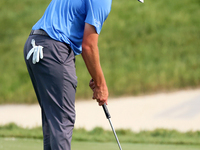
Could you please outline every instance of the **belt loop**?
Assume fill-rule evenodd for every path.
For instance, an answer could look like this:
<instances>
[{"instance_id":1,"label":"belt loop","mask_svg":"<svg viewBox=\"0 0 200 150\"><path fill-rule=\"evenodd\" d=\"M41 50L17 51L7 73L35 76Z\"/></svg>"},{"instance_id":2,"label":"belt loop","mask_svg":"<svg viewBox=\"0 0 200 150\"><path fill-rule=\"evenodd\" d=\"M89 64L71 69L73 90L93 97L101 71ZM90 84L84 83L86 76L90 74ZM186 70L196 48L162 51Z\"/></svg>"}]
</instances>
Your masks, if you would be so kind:
<instances>
[{"instance_id":1,"label":"belt loop","mask_svg":"<svg viewBox=\"0 0 200 150\"><path fill-rule=\"evenodd\" d=\"M31 30L30 35L33 35L34 30Z\"/></svg>"}]
</instances>

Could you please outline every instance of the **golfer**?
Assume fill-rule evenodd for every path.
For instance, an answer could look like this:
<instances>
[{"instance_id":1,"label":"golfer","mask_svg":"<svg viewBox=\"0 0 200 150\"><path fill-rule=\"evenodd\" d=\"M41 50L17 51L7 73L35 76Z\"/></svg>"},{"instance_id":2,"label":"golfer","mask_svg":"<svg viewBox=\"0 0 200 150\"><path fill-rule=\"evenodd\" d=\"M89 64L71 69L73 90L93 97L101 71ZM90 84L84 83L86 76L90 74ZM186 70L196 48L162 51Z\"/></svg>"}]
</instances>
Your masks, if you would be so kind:
<instances>
[{"instance_id":1,"label":"golfer","mask_svg":"<svg viewBox=\"0 0 200 150\"><path fill-rule=\"evenodd\" d=\"M24 56L27 67L36 95L41 108L42 118L43 136L44 150L71 150L71 145L72 133L75 121L75 96L77 84L77 80L75 66L75 55L81 54L83 59L92 78L89 82L90 87L93 91L93 99L96 99L100 106L107 102L108 94L108 90L104 76L100 65L98 45L98 38L104 22L110 12L112 0L52 0L41 19L33 26L30 35L27 40L24 47Z\"/></svg>"}]
</instances>

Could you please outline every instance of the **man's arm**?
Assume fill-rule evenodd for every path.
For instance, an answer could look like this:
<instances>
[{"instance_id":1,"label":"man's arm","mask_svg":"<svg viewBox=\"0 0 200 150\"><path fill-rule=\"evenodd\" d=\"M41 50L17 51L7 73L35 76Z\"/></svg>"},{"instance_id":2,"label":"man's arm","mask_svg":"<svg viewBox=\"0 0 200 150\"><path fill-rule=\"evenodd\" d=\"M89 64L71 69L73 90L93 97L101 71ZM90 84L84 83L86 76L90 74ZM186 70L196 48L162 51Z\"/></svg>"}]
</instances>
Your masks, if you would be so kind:
<instances>
[{"instance_id":1,"label":"man's arm","mask_svg":"<svg viewBox=\"0 0 200 150\"><path fill-rule=\"evenodd\" d=\"M104 104L105 102L107 103L108 94L108 90L104 76L100 63L99 53L98 46L98 36L99 36L96 32L95 27L87 23L85 23L85 27L84 32L82 46L82 56L89 72L93 80L94 80L95 86L93 95L93 99L96 99L100 106Z\"/></svg>"}]
</instances>

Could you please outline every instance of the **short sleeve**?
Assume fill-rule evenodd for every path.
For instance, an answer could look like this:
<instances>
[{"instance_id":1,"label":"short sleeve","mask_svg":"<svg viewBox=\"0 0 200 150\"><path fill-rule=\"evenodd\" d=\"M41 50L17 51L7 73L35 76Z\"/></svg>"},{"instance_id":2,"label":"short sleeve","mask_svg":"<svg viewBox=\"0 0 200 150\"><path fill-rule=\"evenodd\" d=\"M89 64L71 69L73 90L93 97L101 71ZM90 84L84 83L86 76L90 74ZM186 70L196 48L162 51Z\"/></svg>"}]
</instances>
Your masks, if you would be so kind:
<instances>
[{"instance_id":1,"label":"short sleeve","mask_svg":"<svg viewBox=\"0 0 200 150\"><path fill-rule=\"evenodd\" d=\"M85 22L94 26L96 30L97 33L100 34L103 24L107 18L111 10L111 8L112 0L86 0L86 17Z\"/></svg>"}]
</instances>

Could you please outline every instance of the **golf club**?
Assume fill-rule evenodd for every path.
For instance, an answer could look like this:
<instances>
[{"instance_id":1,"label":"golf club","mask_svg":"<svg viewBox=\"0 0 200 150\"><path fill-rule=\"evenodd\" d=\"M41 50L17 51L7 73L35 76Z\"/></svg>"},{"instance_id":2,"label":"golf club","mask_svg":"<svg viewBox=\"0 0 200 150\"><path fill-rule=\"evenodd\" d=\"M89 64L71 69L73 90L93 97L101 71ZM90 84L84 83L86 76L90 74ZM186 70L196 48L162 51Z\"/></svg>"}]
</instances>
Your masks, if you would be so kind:
<instances>
[{"instance_id":1,"label":"golf club","mask_svg":"<svg viewBox=\"0 0 200 150\"><path fill-rule=\"evenodd\" d=\"M119 142L118 138L113 126L110 118L111 118L110 114L106 105L106 103L103 104L105 105L102 105L104 111L107 119L108 119L111 126L113 132L115 136L117 142L120 150L122 150L121 146Z\"/></svg>"}]
</instances>

